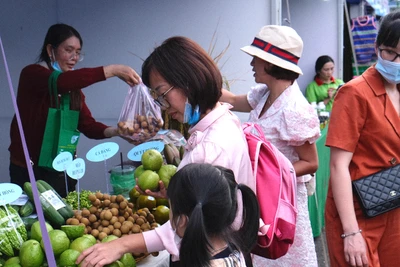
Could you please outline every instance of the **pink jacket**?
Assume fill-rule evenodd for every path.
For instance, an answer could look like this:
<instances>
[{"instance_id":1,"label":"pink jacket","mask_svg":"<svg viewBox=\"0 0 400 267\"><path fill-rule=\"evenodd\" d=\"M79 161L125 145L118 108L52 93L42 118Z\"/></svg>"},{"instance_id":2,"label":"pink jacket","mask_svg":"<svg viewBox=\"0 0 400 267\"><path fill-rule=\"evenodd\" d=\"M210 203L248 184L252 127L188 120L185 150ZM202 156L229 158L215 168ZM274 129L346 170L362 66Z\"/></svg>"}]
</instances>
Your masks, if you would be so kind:
<instances>
[{"instance_id":1,"label":"pink jacket","mask_svg":"<svg viewBox=\"0 0 400 267\"><path fill-rule=\"evenodd\" d=\"M230 169L234 172L237 182L245 184L255 191L255 180L253 177L251 163L249 158L247 144L241 126L240 120L232 113L228 110L233 106L225 103L218 103L214 109L189 130L190 137L185 148L186 150L184 156L178 169L190 163L209 163L215 165L219 165ZM173 257L174 261L179 259L179 249L174 240L174 234L170 222L168 222L152 231L143 232L144 238L148 252L160 251L166 249ZM237 218L241 218L242 205L240 191L239 193L239 204Z\"/></svg>"}]
</instances>

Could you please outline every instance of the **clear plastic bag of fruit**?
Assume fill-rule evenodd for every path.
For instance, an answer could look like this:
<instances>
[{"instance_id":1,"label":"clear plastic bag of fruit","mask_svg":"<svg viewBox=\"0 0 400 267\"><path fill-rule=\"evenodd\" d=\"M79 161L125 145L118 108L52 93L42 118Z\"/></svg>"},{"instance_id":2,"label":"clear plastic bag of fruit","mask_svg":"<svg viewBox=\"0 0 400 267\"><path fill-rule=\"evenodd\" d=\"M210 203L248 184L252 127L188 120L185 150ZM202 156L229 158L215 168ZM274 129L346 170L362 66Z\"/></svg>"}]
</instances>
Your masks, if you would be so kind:
<instances>
[{"instance_id":1,"label":"clear plastic bag of fruit","mask_svg":"<svg viewBox=\"0 0 400 267\"><path fill-rule=\"evenodd\" d=\"M132 143L136 145L140 144L155 136L163 125L161 110L154 102L147 87L142 83L138 84L138 85L131 87L125 99L124 105L123 105L118 122L118 133L122 136L132 139Z\"/></svg>"}]
</instances>

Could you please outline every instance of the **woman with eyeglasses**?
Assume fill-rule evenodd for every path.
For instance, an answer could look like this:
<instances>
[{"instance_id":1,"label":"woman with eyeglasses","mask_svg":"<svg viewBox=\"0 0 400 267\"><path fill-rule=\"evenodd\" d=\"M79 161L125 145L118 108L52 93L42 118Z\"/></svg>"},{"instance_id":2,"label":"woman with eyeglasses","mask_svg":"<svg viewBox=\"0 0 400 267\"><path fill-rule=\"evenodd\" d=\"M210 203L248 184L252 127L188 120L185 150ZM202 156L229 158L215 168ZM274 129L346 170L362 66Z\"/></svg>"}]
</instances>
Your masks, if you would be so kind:
<instances>
[{"instance_id":1,"label":"woman with eyeglasses","mask_svg":"<svg viewBox=\"0 0 400 267\"><path fill-rule=\"evenodd\" d=\"M331 150L331 157L330 168L331 172L330 183L326 204L326 234L331 266L398 266L400 255L398 249L400 245L400 208L394 209L371 218L367 218L363 213L359 199L352 191L352 181L358 180L384 169L397 165L400 161L400 58L400 10L388 14L381 19L377 37L375 41L375 50L378 57L377 63L369 68L360 76L343 85L337 93L331 115L326 144ZM381 186L369 186L368 190L375 190L378 194Z\"/></svg>"},{"instance_id":2,"label":"woman with eyeglasses","mask_svg":"<svg viewBox=\"0 0 400 267\"><path fill-rule=\"evenodd\" d=\"M142 65L142 80L157 96L155 100L170 116L180 122L187 123L191 126L189 130L190 137L187 141L183 158L177 170L191 163L207 163L224 167L233 171L237 183L245 184L254 191L255 185L246 141L242 130L240 121L230 110L232 105L219 103L222 87L222 76L216 64L203 48L192 40L184 37L173 37L168 39L155 49ZM89 266L103 266L120 258L125 252L152 252L166 250L171 254L170 266L181 266L179 260L180 237L174 232L169 221L154 230L122 237L114 242L99 244L83 252L77 261L82 267ZM241 225L242 197L238 194L238 212L234 224L234 229L239 229ZM151 192L147 190L147 194L157 197L167 198L166 190L162 182L160 182L160 192ZM215 250L218 248L211 245L210 250ZM246 266L243 258L240 266ZM251 266L251 262L246 262L247 266ZM247 256L249 251L242 251Z\"/></svg>"},{"instance_id":3,"label":"woman with eyeglasses","mask_svg":"<svg viewBox=\"0 0 400 267\"><path fill-rule=\"evenodd\" d=\"M38 163L50 102L48 82L51 73L56 70L62 72L58 77L57 84L58 94L70 94L70 109L80 111L78 130L87 137L93 139L103 139L118 135L117 129L96 121L92 116L85 102L85 97L81 89L112 77L118 77L131 86L138 83L140 79L139 75L129 66L121 65L112 65L94 68L74 69L76 64L83 60L82 45L82 39L77 30L67 24L54 24L48 30L38 60L35 64L28 65L21 71L18 88L17 101L31 162L36 177L46 181L62 196L66 196L65 174L39 167ZM11 143L9 148L10 154L10 172L11 182L21 186L29 180L22 144L16 118L14 115L10 131ZM74 189L76 180L68 179L68 188Z\"/></svg>"}]
</instances>

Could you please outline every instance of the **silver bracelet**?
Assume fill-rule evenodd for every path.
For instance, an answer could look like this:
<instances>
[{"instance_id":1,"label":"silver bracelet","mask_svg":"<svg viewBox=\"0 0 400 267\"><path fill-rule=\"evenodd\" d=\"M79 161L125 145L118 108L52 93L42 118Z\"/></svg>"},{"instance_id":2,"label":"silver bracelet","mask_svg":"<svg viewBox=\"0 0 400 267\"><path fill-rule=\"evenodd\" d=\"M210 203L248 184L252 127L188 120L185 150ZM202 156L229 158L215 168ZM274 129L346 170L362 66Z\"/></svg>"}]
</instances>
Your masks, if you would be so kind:
<instances>
[{"instance_id":1,"label":"silver bracelet","mask_svg":"<svg viewBox=\"0 0 400 267\"><path fill-rule=\"evenodd\" d=\"M345 233L341 234L341 238L343 239L349 236L351 236L355 235L359 233L362 233L362 231L360 228L358 231L346 234Z\"/></svg>"}]
</instances>

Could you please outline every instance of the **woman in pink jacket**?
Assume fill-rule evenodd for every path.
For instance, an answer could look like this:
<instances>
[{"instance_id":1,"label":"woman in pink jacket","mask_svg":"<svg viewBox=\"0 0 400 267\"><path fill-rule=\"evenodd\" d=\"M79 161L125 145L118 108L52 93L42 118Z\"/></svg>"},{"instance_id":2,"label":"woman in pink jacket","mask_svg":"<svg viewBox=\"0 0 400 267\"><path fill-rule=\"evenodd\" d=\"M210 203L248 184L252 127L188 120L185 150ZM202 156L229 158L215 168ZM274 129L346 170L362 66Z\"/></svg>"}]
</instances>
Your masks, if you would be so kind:
<instances>
[{"instance_id":1,"label":"woman in pink jacket","mask_svg":"<svg viewBox=\"0 0 400 267\"><path fill-rule=\"evenodd\" d=\"M178 169L190 163L208 163L221 166L232 170L237 182L249 186L254 192L255 186L246 142L239 119L230 111L232 105L219 103L222 87L222 76L217 66L205 50L192 40L184 37L173 37L168 39L160 46L155 49L142 65L142 80L157 96L155 102L163 108L172 118L191 126L189 131L190 137L187 142L184 156ZM95 245L82 253L76 262L82 262L82 267L89 266L102 266L118 259L126 252L154 252L166 249L171 255L171 262L179 261L179 246L175 242L176 236L170 223L168 222L155 230L130 235L108 243ZM234 224L236 229L240 228L242 216L242 203L241 194L238 194L238 213ZM166 197L166 190L161 182L158 196ZM242 257L242 266L246 266Z\"/></svg>"}]
</instances>

